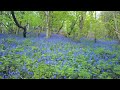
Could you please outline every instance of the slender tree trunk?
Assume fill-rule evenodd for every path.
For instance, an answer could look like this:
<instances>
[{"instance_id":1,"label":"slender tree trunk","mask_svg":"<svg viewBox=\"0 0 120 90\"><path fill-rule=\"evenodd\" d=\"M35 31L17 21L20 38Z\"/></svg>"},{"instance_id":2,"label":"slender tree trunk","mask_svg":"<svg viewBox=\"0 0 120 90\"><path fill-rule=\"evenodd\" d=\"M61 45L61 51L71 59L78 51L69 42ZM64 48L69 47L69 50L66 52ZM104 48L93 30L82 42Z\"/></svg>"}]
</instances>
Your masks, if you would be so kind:
<instances>
[{"instance_id":1,"label":"slender tree trunk","mask_svg":"<svg viewBox=\"0 0 120 90\"><path fill-rule=\"evenodd\" d=\"M84 21L84 13L82 11L81 16L80 18L79 16L79 24L80 32L82 30Z\"/></svg>"},{"instance_id":2,"label":"slender tree trunk","mask_svg":"<svg viewBox=\"0 0 120 90\"><path fill-rule=\"evenodd\" d=\"M95 37L94 42L96 43L97 42L96 31L95 32ZM96 10L95 12L95 20L96 18ZM95 27L95 29L96 29L96 28Z\"/></svg>"},{"instance_id":3,"label":"slender tree trunk","mask_svg":"<svg viewBox=\"0 0 120 90\"><path fill-rule=\"evenodd\" d=\"M40 34L42 29L42 26L41 26L38 31L38 38Z\"/></svg>"},{"instance_id":4,"label":"slender tree trunk","mask_svg":"<svg viewBox=\"0 0 120 90\"><path fill-rule=\"evenodd\" d=\"M20 30L19 26L18 29L18 33L19 35ZM20 20L20 26L22 22Z\"/></svg>"},{"instance_id":5,"label":"slender tree trunk","mask_svg":"<svg viewBox=\"0 0 120 90\"><path fill-rule=\"evenodd\" d=\"M80 27L80 32L83 28L84 23L86 16L86 12L88 11L83 11L81 15L81 17L79 21Z\"/></svg>"},{"instance_id":6,"label":"slender tree trunk","mask_svg":"<svg viewBox=\"0 0 120 90\"><path fill-rule=\"evenodd\" d=\"M19 24L15 16L14 11L11 11L12 16L14 21L17 27L18 26L20 29L21 27L24 31L23 32L23 37L26 38L26 32L27 34L26 26L24 26L24 27Z\"/></svg>"},{"instance_id":7,"label":"slender tree trunk","mask_svg":"<svg viewBox=\"0 0 120 90\"><path fill-rule=\"evenodd\" d=\"M118 29L116 17L114 11L113 14L115 26L116 31L118 31Z\"/></svg>"},{"instance_id":8,"label":"slender tree trunk","mask_svg":"<svg viewBox=\"0 0 120 90\"><path fill-rule=\"evenodd\" d=\"M119 43L120 45L120 33L118 31L118 27L116 18L115 14L117 14L113 12L113 15L115 27L115 31L117 35Z\"/></svg>"},{"instance_id":9,"label":"slender tree trunk","mask_svg":"<svg viewBox=\"0 0 120 90\"><path fill-rule=\"evenodd\" d=\"M79 30L80 30L77 37L79 37L80 36L81 37L82 30L83 30L85 18L86 18L86 12L88 11L82 11L80 16L79 17Z\"/></svg>"},{"instance_id":10,"label":"slender tree trunk","mask_svg":"<svg viewBox=\"0 0 120 90\"><path fill-rule=\"evenodd\" d=\"M3 35L3 27L2 25L1 32Z\"/></svg>"},{"instance_id":11,"label":"slender tree trunk","mask_svg":"<svg viewBox=\"0 0 120 90\"><path fill-rule=\"evenodd\" d=\"M49 38L51 36L50 27L50 11L45 11L46 15L46 27L47 29L46 34L46 38Z\"/></svg>"},{"instance_id":12,"label":"slender tree trunk","mask_svg":"<svg viewBox=\"0 0 120 90\"><path fill-rule=\"evenodd\" d=\"M58 30L57 35L63 27L64 23L64 21L63 21L61 26Z\"/></svg>"},{"instance_id":13,"label":"slender tree trunk","mask_svg":"<svg viewBox=\"0 0 120 90\"><path fill-rule=\"evenodd\" d=\"M50 30L49 36L51 36L53 29L53 11L50 11L49 18Z\"/></svg>"},{"instance_id":14,"label":"slender tree trunk","mask_svg":"<svg viewBox=\"0 0 120 90\"><path fill-rule=\"evenodd\" d=\"M95 37L94 41L96 44L97 41L96 34L95 32Z\"/></svg>"},{"instance_id":15,"label":"slender tree trunk","mask_svg":"<svg viewBox=\"0 0 120 90\"><path fill-rule=\"evenodd\" d=\"M49 12L49 11L45 13L47 13L46 16L46 24L47 22L46 26L47 25L46 38L49 38Z\"/></svg>"},{"instance_id":16,"label":"slender tree trunk","mask_svg":"<svg viewBox=\"0 0 120 90\"><path fill-rule=\"evenodd\" d=\"M68 32L68 36L71 34L77 22L78 17L75 21L73 21L70 27L70 32Z\"/></svg>"}]
</instances>

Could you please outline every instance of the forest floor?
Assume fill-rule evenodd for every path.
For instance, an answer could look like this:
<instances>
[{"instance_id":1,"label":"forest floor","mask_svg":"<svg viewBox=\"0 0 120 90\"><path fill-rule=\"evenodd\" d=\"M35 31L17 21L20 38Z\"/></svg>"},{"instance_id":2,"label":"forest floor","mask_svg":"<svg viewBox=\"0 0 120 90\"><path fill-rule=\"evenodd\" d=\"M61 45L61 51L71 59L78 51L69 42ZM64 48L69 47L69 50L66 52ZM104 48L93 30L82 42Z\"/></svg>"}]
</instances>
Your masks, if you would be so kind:
<instances>
[{"instance_id":1,"label":"forest floor","mask_svg":"<svg viewBox=\"0 0 120 90\"><path fill-rule=\"evenodd\" d=\"M95 44L93 40L92 40L84 38L81 38L80 42L75 42L70 39L60 35L54 34L53 34L51 38L47 39L45 38L45 34L41 33L39 37L24 38L19 36L11 35L0 34L0 78L5 79L103 79L120 78L120 46L117 41L113 40L109 41L102 40L98 40Z\"/></svg>"}]
</instances>

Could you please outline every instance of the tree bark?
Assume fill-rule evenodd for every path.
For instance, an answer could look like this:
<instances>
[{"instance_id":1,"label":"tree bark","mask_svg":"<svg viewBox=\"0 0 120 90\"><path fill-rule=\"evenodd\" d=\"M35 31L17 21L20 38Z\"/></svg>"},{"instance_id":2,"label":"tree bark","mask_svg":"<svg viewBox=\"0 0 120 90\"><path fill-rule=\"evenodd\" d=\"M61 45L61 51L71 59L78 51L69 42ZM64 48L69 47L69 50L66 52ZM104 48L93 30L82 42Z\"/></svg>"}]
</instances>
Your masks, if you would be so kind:
<instances>
[{"instance_id":1,"label":"tree bark","mask_svg":"<svg viewBox=\"0 0 120 90\"><path fill-rule=\"evenodd\" d=\"M95 37L94 42L96 43L97 42L96 31L95 33ZM95 20L96 18L96 10L95 12Z\"/></svg>"},{"instance_id":2,"label":"tree bark","mask_svg":"<svg viewBox=\"0 0 120 90\"><path fill-rule=\"evenodd\" d=\"M50 13L52 12L48 11L45 11L46 17L46 25L47 29L46 34L46 38L49 38L51 35L51 23L49 22L51 22L50 18L51 14Z\"/></svg>"},{"instance_id":3,"label":"tree bark","mask_svg":"<svg viewBox=\"0 0 120 90\"><path fill-rule=\"evenodd\" d=\"M19 24L15 16L14 11L11 11L12 16L14 21L17 27L18 26L20 29L21 27L24 31L23 32L23 37L26 38L26 36L27 30L25 25L24 27Z\"/></svg>"},{"instance_id":4,"label":"tree bark","mask_svg":"<svg viewBox=\"0 0 120 90\"><path fill-rule=\"evenodd\" d=\"M116 17L116 13L117 12L113 13L114 22L115 26L115 31L117 35L119 43L120 45L120 34L118 30L118 26L117 23L118 25Z\"/></svg>"},{"instance_id":5,"label":"tree bark","mask_svg":"<svg viewBox=\"0 0 120 90\"><path fill-rule=\"evenodd\" d=\"M64 22L63 20L62 24L57 33L58 34L62 28L64 24Z\"/></svg>"},{"instance_id":6,"label":"tree bark","mask_svg":"<svg viewBox=\"0 0 120 90\"><path fill-rule=\"evenodd\" d=\"M46 11L46 23L47 29L46 34L46 38L49 38L49 11Z\"/></svg>"},{"instance_id":7,"label":"tree bark","mask_svg":"<svg viewBox=\"0 0 120 90\"><path fill-rule=\"evenodd\" d=\"M73 21L70 27L71 29L69 33L68 31L68 35L70 35L71 34L73 30L75 25L76 25L78 17L75 21Z\"/></svg>"},{"instance_id":8,"label":"tree bark","mask_svg":"<svg viewBox=\"0 0 120 90\"><path fill-rule=\"evenodd\" d=\"M86 17L86 12L88 11L83 11L81 15L81 18L79 18L80 30L81 31L83 29L84 21Z\"/></svg>"},{"instance_id":9,"label":"tree bark","mask_svg":"<svg viewBox=\"0 0 120 90\"><path fill-rule=\"evenodd\" d=\"M82 30L83 26L83 16L82 14L80 21L80 32Z\"/></svg>"}]
</instances>

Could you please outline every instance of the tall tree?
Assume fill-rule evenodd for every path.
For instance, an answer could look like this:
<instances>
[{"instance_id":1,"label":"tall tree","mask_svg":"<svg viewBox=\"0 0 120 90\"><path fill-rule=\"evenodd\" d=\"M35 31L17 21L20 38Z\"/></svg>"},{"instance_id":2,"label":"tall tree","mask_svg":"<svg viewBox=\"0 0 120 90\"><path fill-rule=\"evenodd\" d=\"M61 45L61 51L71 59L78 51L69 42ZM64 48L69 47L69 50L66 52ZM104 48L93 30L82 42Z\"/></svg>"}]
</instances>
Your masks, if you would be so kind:
<instances>
[{"instance_id":1,"label":"tall tree","mask_svg":"<svg viewBox=\"0 0 120 90\"><path fill-rule=\"evenodd\" d=\"M15 15L14 11L11 11L12 16L15 23L18 27L23 29L23 37L26 38L27 29L26 26L28 25L22 26L20 25L17 20L15 16Z\"/></svg>"},{"instance_id":2,"label":"tall tree","mask_svg":"<svg viewBox=\"0 0 120 90\"><path fill-rule=\"evenodd\" d=\"M83 28L84 23L86 16L86 12L88 11L82 11L81 14L80 18L79 16L79 20L80 32Z\"/></svg>"},{"instance_id":3,"label":"tall tree","mask_svg":"<svg viewBox=\"0 0 120 90\"><path fill-rule=\"evenodd\" d=\"M47 29L46 34L46 38L49 38L51 35L51 30L50 32L51 28L51 24L50 17L51 12L49 11L45 11L46 17L46 27Z\"/></svg>"},{"instance_id":4,"label":"tall tree","mask_svg":"<svg viewBox=\"0 0 120 90\"><path fill-rule=\"evenodd\" d=\"M115 31L119 40L119 44L120 42L120 33L118 29L118 24L116 16L118 16L115 14L117 14L116 10L114 13L113 11L113 15L114 21Z\"/></svg>"},{"instance_id":5,"label":"tall tree","mask_svg":"<svg viewBox=\"0 0 120 90\"><path fill-rule=\"evenodd\" d=\"M62 24L59 28L57 34L58 34L63 27L64 23L64 21L62 21Z\"/></svg>"},{"instance_id":6,"label":"tall tree","mask_svg":"<svg viewBox=\"0 0 120 90\"><path fill-rule=\"evenodd\" d=\"M97 41L96 32L95 30L95 35L94 33L95 37L94 41L96 44ZM95 12L95 21L96 19L96 10ZM96 28L95 29L96 31Z\"/></svg>"},{"instance_id":7,"label":"tall tree","mask_svg":"<svg viewBox=\"0 0 120 90\"><path fill-rule=\"evenodd\" d=\"M77 21L79 17L76 17L76 20L72 20L70 27L70 32L69 30L68 35L71 35L72 32L75 32L73 31L75 27L75 26L77 23Z\"/></svg>"}]
</instances>

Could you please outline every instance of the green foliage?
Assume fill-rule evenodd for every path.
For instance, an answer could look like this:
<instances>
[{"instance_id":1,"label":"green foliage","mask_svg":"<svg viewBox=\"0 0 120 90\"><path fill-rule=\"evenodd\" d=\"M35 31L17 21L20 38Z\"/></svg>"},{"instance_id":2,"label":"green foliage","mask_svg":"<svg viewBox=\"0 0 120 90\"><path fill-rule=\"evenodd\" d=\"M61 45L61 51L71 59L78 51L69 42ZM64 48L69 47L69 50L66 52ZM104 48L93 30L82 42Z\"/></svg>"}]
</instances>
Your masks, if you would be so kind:
<instances>
[{"instance_id":1,"label":"green foliage","mask_svg":"<svg viewBox=\"0 0 120 90\"><path fill-rule=\"evenodd\" d=\"M116 65L118 66L114 66L113 71L115 74L120 75L120 65Z\"/></svg>"},{"instance_id":2,"label":"green foliage","mask_svg":"<svg viewBox=\"0 0 120 90\"><path fill-rule=\"evenodd\" d=\"M0 51L4 51L6 49L4 44L0 44Z\"/></svg>"},{"instance_id":3,"label":"green foliage","mask_svg":"<svg viewBox=\"0 0 120 90\"><path fill-rule=\"evenodd\" d=\"M26 46L28 46L32 44L31 40L29 39L27 39L23 41L23 44Z\"/></svg>"},{"instance_id":4,"label":"green foliage","mask_svg":"<svg viewBox=\"0 0 120 90\"><path fill-rule=\"evenodd\" d=\"M100 13L99 18L96 18L95 13L96 11L62 11L50 11L50 23L51 31L54 32L58 32L59 28L61 27L63 22L64 22L64 24L62 28L62 34L63 34L72 38L75 40L79 40L81 37L85 36L92 37L88 35L91 33L92 33L94 38L101 39L101 38L105 38L105 36L112 36L113 38L117 38L117 34L113 31L115 31L115 21L113 17L113 13L114 13L116 18L115 18L117 22L117 27L119 31L119 27L118 27L120 24L119 17L120 19L119 12L117 11L111 11L101 12L101 15ZM33 30L30 28L36 29L34 28L39 26L42 27L46 27L46 19L45 12L43 11L15 11L16 17L19 23L23 26L25 26L28 22L29 26L28 31L35 32L39 33L39 30ZM16 33L18 32L16 28L17 26L15 25L13 20L10 14L10 11L4 11L4 13L0 16L1 22L5 25L2 25L2 28L6 29L2 31L6 32ZM72 33L71 30L72 23L76 20L77 20L75 26L73 28ZM83 16L83 25L81 25L80 21ZM70 36L66 34L69 32L71 32ZM83 26L82 30L80 30L80 26ZM11 30L12 29L14 30Z\"/></svg>"},{"instance_id":5,"label":"green foliage","mask_svg":"<svg viewBox=\"0 0 120 90\"><path fill-rule=\"evenodd\" d=\"M106 79L106 78L108 79L112 78L107 76L110 75L106 72L102 72L104 73L100 74L99 78Z\"/></svg>"},{"instance_id":6,"label":"green foliage","mask_svg":"<svg viewBox=\"0 0 120 90\"><path fill-rule=\"evenodd\" d=\"M38 79L43 78L43 76L47 78L51 78L54 73L55 69L54 70L54 66L46 65L42 62L43 63L39 63L39 65L36 70L36 68L33 68L34 72L34 78Z\"/></svg>"},{"instance_id":7,"label":"green foliage","mask_svg":"<svg viewBox=\"0 0 120 90\"><path fill-rule=\"evenodd\" d=\"M94 52L97 54L103 54L105 52L104 48L97 48Z\"/></svg>"},{"instance_id":8,"label":"green foliage","mask_svg":"<svg viewBox=\"0 0 120 90\"><path fill-rule=\"evenodd\" d=\"M98 54L102 56L104 55L108 55L109 56L113 54L110 50L106 50L103 48L96 48L98 49L94 50L95 54Z\"/></svg>"},{"instance_id":9,"label":"green foliage","mask_svg":"<svg viewBox=\"0 0 120 90\"><path fill-rule=\"evenodd\" d=\"M79 63L87 64L86 63L86 57L85 59L84 55L80 55L78 56L77 57L76 62Z\"/></svg>"},{"instance_id":10,"label":"green foliage","mask_svg":"<svg viewBox=\"0 0 120 90\"><path fill-rule=\"evenodd\" d=\"M20 52L24 51L24 48L22 47L18 47L14 49L12 49L16 52Z\"/></svg>"},{"instance_id":11,"label":"green foliage","mask_svg":"<svg viewBox=\"0 0 120 90\"><path fill-rule=\"evenodd\" d=\"M81 69L78 75L79 75L79 79L90 79L91 78L91 74L87 71L89 70L83 69Z\"/></svg>"},{"instance_id":12,"label":"green foliage","mask_svg":"<svg viewBox=\"0 0 120 90\"><path fill-rule=\"evenodd\" d=\"M14 39L9 39L9 38L5 41L9 44L13 43L17 44L17 41L13 38Z\"/></svg>"},{"instance_id":13,"label":"green foliage","mask_svg":"<svg viewBox=\"0 0 120 90\"><path fill-rule=\"evenodd\" d=\"M46 78L44 79L53 78L55 74L57 79L62 78L65 76L70 79L89 79L93 78L94 75L96 75L95 78L99 78L102 79L106 78L108 79L119 76L120 75L119 56L120 54L119 45L113 46L114 50L114 51L107 50L101 47L93 49L89 47L94 45L92 44L94 43L88 43L89 45L90 46L86 46L82 45L82 49L79 48L81 48L81 44L77 45L71 45L71 43L67 43L63 46L61 42L53 45L52 46L50 41L47 45L48 47L49 48L43 47L47 44L43 42L39 44L39 46L37 42L31 42L32 38L26 39L24 39L19 45L16 39L12 38L13 39L7 38L7 40L5 36L5 38L1 40L0 49L0 72L2 72L8 76L9 71L10 72L19 72L19 74L17 78L16 75L11 75L7 78L14 79L18 78L21 79L25 79L29 78L36 79ZM115 12L115 19L113 17L113 12L109 12L105 13L98 18L95 17L95 11L87 11L87 13L86 13L82 11L50 11L49 20L49 24L48 22L51 32L50 30L51 33L56 32L60 29L60 34L62 34L73 39L73 40L80 41L80 38L84 37L102 39L100 38L104 38L107 36L111 36L116 39L115 29L116 29L115 25L115 20L116 18L118 31L120 29L119 24L120 26L120 16L118 12ZM30 30L32 34L34 32L39 33L40 29L45 29L46 32L46 15L44 11L16 11L15 13L18 21L22 26L25 26L28 22L29 26L28 33ZM11 32L12 34L18 31L16 28L17 27L14 23L12 18L10 14L10 12L4 11L4 13L0 16L1 24L0 29L1 33L5 32L6 33ZM54 62L56 64L46 64L46 61ZM41 49L39 48L40 44L43 45ZM39 27L39 30L35 30L36 27ZM87 53L93 51L93 53L91 57L91 53ZM32 76L31 74L30 76L29 72L33 72ZM106 40L110 40L110 38L106 38ZM13 44L14 44L14 48L11 48ZM27 67L25 68L27 69L23 69L23 66ZM24 32L21 30L19 30L19 32ZM83 42L89 42L87 41L81 41ZM61 53L63 49L64 53ZM63 62L66 60L68 62ZM110 62L113 64L108 64ZM82 22L82 18L83 16L83 20ZM62 25L63 23L63 27L61 27ZM74 53L78 53L78 55L76 54ZM99 57L99 59L97 58L95 57ZM106 58L106 61L102 61L105 60ZM70 35L67 34L70 33ZM8 44L8 46L5 45ZM78 50L75 49L77 48ZM117 65L115 64L118 63Z\"/></svg>"}]
</instances>

